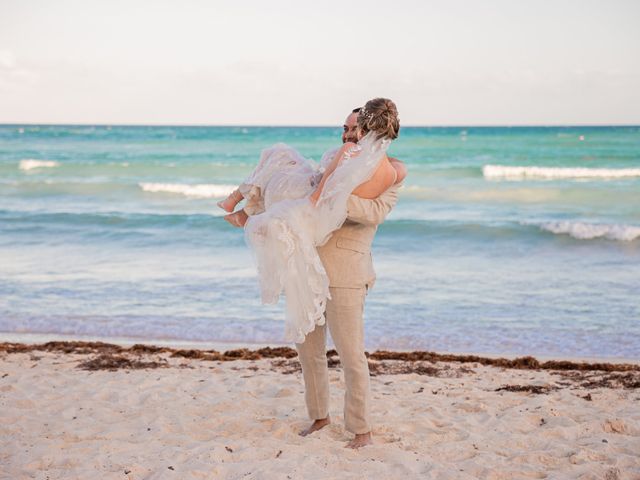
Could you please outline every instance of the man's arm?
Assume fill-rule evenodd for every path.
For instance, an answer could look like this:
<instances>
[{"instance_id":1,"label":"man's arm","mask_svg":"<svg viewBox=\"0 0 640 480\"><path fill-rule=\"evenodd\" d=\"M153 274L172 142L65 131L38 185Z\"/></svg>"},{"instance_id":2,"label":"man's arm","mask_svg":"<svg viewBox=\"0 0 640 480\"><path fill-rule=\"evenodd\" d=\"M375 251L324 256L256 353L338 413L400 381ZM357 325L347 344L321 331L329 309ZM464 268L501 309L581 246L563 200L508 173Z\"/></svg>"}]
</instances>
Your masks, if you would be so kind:
<instances>
[{"instance_id":1,"label":"man's arm","mask_svg":"<svg viewBox=\"0 0 640 480\"><path fill-rule=\"evenodd\" d=\"M393 208L397 202L398 190L401 184L395 184L388 189L375 199L365 199L352 194L349 197L347 207L347 219L357 223L368 225L378 225L384 222L385 218Z\"/></svg>"}]
</instances>

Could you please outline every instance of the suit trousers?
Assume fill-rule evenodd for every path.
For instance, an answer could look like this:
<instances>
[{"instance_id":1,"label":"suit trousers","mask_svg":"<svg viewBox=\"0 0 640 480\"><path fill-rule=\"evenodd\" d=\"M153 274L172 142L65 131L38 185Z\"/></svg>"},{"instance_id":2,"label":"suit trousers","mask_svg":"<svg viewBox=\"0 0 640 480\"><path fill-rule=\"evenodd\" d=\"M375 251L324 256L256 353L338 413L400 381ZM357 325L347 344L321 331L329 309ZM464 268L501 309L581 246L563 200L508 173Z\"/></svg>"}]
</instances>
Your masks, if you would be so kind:
<instances>
[{"instance_id":1,"label":"suit trousers","mask_svg":"<svg viewBox=\"0 0 640 480\"><path fill-rule=\"evenodd\" d=\"M345 390L344 401L344 421L346 430L356 434L371 432L370 410L371 406L370 378L367 358L364 352L364 323L363 318L365 298L367 294L367 286L358 288L342 288L330 287L331 299L327 302L324 325L317 325L314 330L307 334L303 343L295 343L302 369L305 387L305 398L308 414L312 420L326 418L329 411L329 396L328 363L326 353L326 329L327 325L339 356L344 373Z\"/></svg>"}]
</instances>

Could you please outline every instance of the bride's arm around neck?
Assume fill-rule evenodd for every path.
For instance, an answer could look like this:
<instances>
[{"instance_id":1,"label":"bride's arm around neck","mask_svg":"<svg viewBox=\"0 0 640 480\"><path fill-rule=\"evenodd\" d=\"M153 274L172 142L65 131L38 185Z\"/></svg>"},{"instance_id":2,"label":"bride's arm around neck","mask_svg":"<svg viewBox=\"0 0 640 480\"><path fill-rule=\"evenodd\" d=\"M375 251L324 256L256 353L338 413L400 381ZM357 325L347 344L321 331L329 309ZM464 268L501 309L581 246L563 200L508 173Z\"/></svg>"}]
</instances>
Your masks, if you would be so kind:
<instances>
[{"instance_id":1,"label":"bride's arm around neck","mask_svg":"<svg viewBox=\"0 0 640 480\"><path fill-rule=\"evenodd\" d=\"M315 205L317 202L320 195L325 184L327 179L336 168L344 156L344 153L349 149L357 145L351 142L346 142L337 152L329 164L326 168L324 172L321 180L316 189L310 196L311 201Z\"/></svg>"}]
</instances>

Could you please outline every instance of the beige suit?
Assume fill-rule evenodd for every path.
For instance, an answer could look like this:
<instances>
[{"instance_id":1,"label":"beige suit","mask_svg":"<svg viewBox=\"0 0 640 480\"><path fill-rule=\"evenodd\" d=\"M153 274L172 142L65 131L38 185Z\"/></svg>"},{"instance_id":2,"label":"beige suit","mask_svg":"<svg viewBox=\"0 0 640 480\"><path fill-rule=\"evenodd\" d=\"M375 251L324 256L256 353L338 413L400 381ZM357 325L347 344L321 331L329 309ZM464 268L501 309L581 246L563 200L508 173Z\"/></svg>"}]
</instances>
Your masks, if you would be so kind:
<instances>
[{"instance_id":1,"label":"beige suit","mask_svg":"<svg viewBox=\"0 0 640 480\"><path fill-rule=\"evenodd\" d=\"M344 398L344 416L345 428L355 434L371 432L371 399L368 362L364 352L364 324L363 317L365 296L376 280L372 261L371 245L378 226L396 204L399 185L394 185L374 200L368 200L351 195L348 202L348 218L340 229L334 232L326 244L317 249L329 277L331 298L328 302L325 313L326 323L317 327L306 336L304 342L295 344L302 367L305 386L305 398L309 417L314 420L327 417L329 408L329 387L326 351L326 326L328 326L343 368L346 390Z\"/></svg>"}]
</instances>

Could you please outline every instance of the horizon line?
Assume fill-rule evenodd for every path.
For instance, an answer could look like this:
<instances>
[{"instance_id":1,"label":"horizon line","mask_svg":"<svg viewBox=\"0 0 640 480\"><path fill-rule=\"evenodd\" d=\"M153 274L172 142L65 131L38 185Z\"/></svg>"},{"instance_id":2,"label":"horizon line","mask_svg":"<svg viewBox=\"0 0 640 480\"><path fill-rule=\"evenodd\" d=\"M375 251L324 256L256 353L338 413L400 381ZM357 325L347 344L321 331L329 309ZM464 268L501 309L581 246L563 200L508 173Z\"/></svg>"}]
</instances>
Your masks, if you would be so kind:
<instances>
[{"instance_id":1,"label":"horizon line","mask_svg":"<svg viewBox=\"0 0 640 480\"><path fill-rule=\"evenodd\" d=\"M182 124L162 123L50 123L46 122L42 123L16 123L0 122L0 126L4 127L15 126L85 126L108 127L200 127L223 128L236 128L240 127L249 128L335 128L342 129L342 125L320 124L208 124L186 123ZM401 129L404 128L574 128L597 127L635 127L640 128L640 123L610 123L612 124L600 123L570 124L544 124L433 124L429 125L421 124L401 125Z\"/></svg>"}]
</instances>

